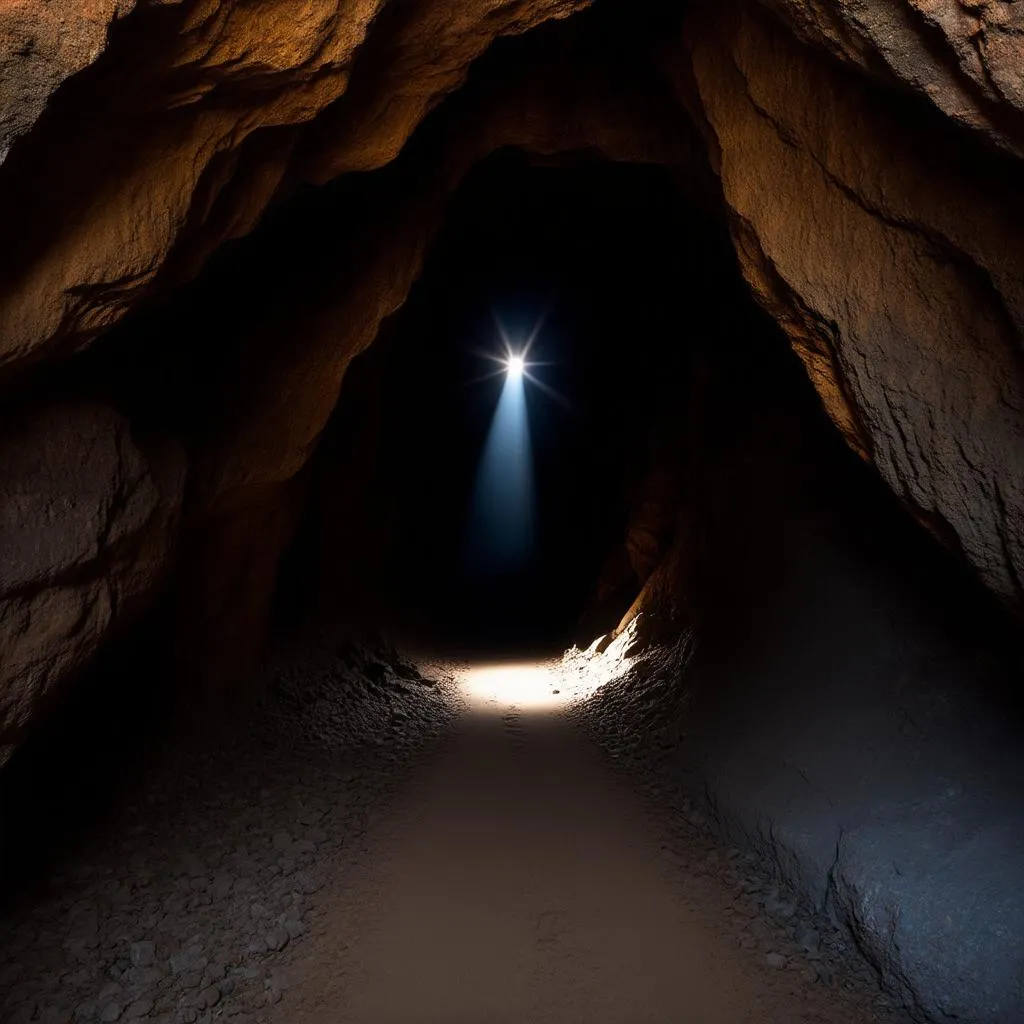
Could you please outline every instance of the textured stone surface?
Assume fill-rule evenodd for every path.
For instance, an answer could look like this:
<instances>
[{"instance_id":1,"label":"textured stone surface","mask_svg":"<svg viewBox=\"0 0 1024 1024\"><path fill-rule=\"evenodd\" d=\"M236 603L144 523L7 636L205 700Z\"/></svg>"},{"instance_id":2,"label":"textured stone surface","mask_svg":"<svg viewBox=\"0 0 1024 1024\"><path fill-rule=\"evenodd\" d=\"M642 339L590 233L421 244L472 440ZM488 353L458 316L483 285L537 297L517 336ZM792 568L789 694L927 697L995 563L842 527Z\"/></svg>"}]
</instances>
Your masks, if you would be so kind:
<instances>
[{"instance_id":1,"label":"textured stone surface","mask_svg":"<svg viewBox=\"0 0 1024 1024\"><path fill-rule=\"evenodd\" d=\"M1024 80L1020 74L1024 61L1024 14L1017 4L980 0L860 0L761 0L776 11L806 40L878 77L893 79L925 97L942 113L1020 156L1024 150Z\"/></svg>"},{"instance_id":2,"label":"textured stone surface","mask_svg":"<svg viewBox=\"0 0 1024 1024\"><path fill-rule=\"evenodd\" d=\"M1022 551L1020 326L1024 319L1016 165L958 146L939 109L1013 151L1019 103L1012 87L1017 39L1006 7L779 2L773 7L819 56L754 4L698 5L665 65L678 84L680 100L705 132L723 188L743 269L764 304L786 327L836 422L929 527L965 556L989 586L1008 600L1019 600ZM383 9L371 0L238 3L190 2L138 9L116 24L107 50L55 97L47 116L18 144L0 173L0 216L25 228L20 246L10 247L0 283L0 361L9 367L84 346L131 307L196 271L220 241L248 232L283 181L371 169L393 159L427 111L464 82L470 64L494 39L579 10L579 0L480 0L455 11L429 0ZM501 84L458 97L441 143L411 193L393 197L369 231L350 240L362 257L348 267L331 302L309 312L296 345L294 319L260 326L238 369L224 427L197 456L199 504L243 510L245 490L257 505L305 464L334 405L345 367L405 299L445 199L472 163L504 144L547 153L595 149L616 160L656 160L692 170L705 159L685 138L683 112L669 107L625 54L536 54L527 49L509 59ZM128 5L94 4L81 14L88 28L64 33L44 73L31 70L26 44L10 43L11 77L58 82L101 52L112 17L129 13ZM906 108L867 89L862 72L925 98ZM23 3L8 15L13 25L45 20L42 6ZM944 47L922 42L939 28Z\"/></svg>"},{"instance_id":3,"label":"textured stone surface","mask_svg":"<svg viewBox=\"0 0 1024 1024\"><path fill-rule=\"evenodd\" d=\"M4 159L15 140L29 130L39 118L53 93L65 80L94 62L105 49L110 22L134 9L135 0L61 0L55 3L40 3L33 0L13 0L0 11L0 164Z\"/></svg>"},{"instance_id":4,"label":"textured stone surface","mask_svg":"<svg viewBox=\"0 0 1024 1024\"><path fill-rule=\"evenodd\" d=\"M405 299L448 198L474 163L505 144L543 154L593 152L618 161L656 161L699 174L706 151L691 144L684 109L703 132L744 273L761 303L782 324L836 425L910 508L1004 600L1019 603L1024 562L1024 396L1020 358L1024 305L1020 35L1016 3L784 0L764 4L696 3L681 34L658 57L680 100L675 106L619 54L511 54L502 74L456 97L410 173L343 237L346 251L326 301L296 285L274 316L241 331L212 396L217 415L191 422L193 544L182 574L183 627L204 671L226 676L259 643L279 557L290 535L294 485L334 407L346 367ZM8 3L0 17L0 213L12 241L0 256L0 366L13 391L27 367L85 348L127 312L197 272L222 241L248 233L271 201L298 181L378 168L400 152L423 115L466 79L469 64L496 38L578 10L578 0L477 0L465 5L326 0L120 4ZM888 660L862 640L905 642L886 614L887 591L861 579L829 545L799 547L791 568L759 518L737 530L729 608L765 590L773 617L726 618L733 654L740 634L762 661L711 677L697 768L712 783L726 813L811 892L821 890L871 953L888 980L934 1014L1013 1020L1012 983L1019 983L1019 838L994 826L1020 788L985 761L985 751L1010 749L989 708L958 699L968 685L941 686L927 662ZM125 419L98 405L42 409L6 424L0 442L0 751L5 751L158 579L167 560L181 489L181 457L136 443ZM639 607L649 610L684 599L680 565L692 566L684 539L651 575ZM884 735L888 752L853 778L846 752ZM779 478L766 478L724 507L758 509ZM817 565L849 585L801 577L799 601L782 585ZM115 991L85 1016L133 1006ZM948 929L930 893L960 906ZM875 798L895 777L902 781L881 814ZM634 543L634 561L649 572L650 546ZM992 882L965 896L979 872ZM963 721L986 723L968 738Z\"/></svg>"},{"instance_id":5,"label":"textured stone surface","mask_svg":"<svg viewBox=\"0 0 1024 1024\"><path fill-rule=\"evenodd\" d=\"M288 991L285 957L306 955L308 937L324 908L323 884L344 863L346 880L370 823L382 814L393 791L451 729L460 701L449 678L425 679L386 648L342 645L333 638L329 647L277 652L261 705L205 741L176 737L174 748L143 764L133 763L132 803L113 794L104 826L84 842L72 833L47 874L45 892L23 903L11 897L31 890L17 871L5 871L0 936L0 1017L5 1021L150 1020L183 1024L218 1016L248 1024L266 1021L261 1009ZM33 848L32 814L42 816L32 772L21 774L30 798L2 779L5 865L23 861L22 844ZM30 752L36 763L54 756L53 740ZM66 794L63 802L43 804L51 814L69 818ZM83 778L97 771L100 755L81 767ZM95 725L87 720L63 723L64 731ZM70 742L87 752L94 735ZM370 663L381 669L372 680L363 672Z\"/></svg>"},{"instance_id":6,"label":"textured stone surface","mask_svg":"<svg viewBox=\"0 0 1024 1024\"><path fill-rule=\"evenodd\" d=\"M367 68L352 106L342 103L337 116L354 118L342 161L345 166L376 167L395 155L426 110L459 84L470 62L501 34L518 32L581 7L580 0L479 0L453 8L435 0L404 5L375 21L383 6L378 0L266 0L256 3L190 1L140 8L94 71L0 172L0 215L33 225L36 243L6 260L0 292L0 367L35 357L56 346L65 351L82 347L155 288L162 270L171 278L190 273L221 240L247 232L262 213L288 165L296 130L345 96L355 62L368 47ZM19 50L13 43L13 81L31 77L17 62ZM85 20L92 40L98 27Z\"/></svg>"},{"instance_id":7,"label":"textured stone surface","mask_svg":"<svg viewBox=\"0 0 1024 1024\"><path fill-rule=\"evenodd\" d=\"M964 145L965 139L922 106L871 91L793 39L780 25L751 6L702 10L686 31L692 66L744 273L762 302L789 333L832 417L893 488L946 544L960 550L988 587L1010 602L1019 602L1024 571L1024 383L1020 356L1024 325L1024 251L1019 242L1024 221L1017 163Z\"/></svg>"},{"instance_id":8,"label":"textured stone surface","mask_svg":"<svg viewBox=\"0 0 1024 1024\"><path fill-rule=\"evenodd\" d=\"M643 615L598 659L575 652L570 661L590 662L595 682L615 680L594 695L586 712L618 759L660 763L667 793L681 786L739 844L758 850L810 905L839 923L872 963L889 991L928 1021L1014 1022L1021 1018L1020 980L1024 956L1024 779L1015 638L993 629L992 609L956 585L949 563L906 517L870 473L815 424L823 417L792 364L784 376L748 344L742 371L734 364L698 384L707 401L704 438L687 467L687 530L641 594ZM689 618L679 621L676 595L687 597ZM709 345L704 357L719 361L728 347ZM676 629L667 636L649 617L667 619ZM651 634L668 643L652 647L636 642ZM775 914L793 913L776 900Z\"/></svg>"},{"instance_id":9,"label":"textured stone surface","mask_svg":"<svg viewBox=\"0 0 1024 1024\"><path fill-rule=\"evenodd\" d=\"M125 420L103 406L51 406L6 421L0 442L0 709L0 758L5 757L53 691L94 653L107 633L155 584L166 561L182 493L184 466L179 449L167 443L146 454L135 445Z\"/></svg>"}]
</instances>

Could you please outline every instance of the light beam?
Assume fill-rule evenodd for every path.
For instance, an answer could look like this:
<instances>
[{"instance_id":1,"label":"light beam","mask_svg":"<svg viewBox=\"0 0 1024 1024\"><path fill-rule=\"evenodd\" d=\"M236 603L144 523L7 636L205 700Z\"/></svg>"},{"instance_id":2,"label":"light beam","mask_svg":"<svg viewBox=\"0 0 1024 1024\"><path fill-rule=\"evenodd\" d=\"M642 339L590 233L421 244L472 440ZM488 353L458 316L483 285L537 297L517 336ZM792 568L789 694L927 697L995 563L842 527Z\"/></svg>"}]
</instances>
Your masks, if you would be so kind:
<instances>
[{"instance_id":1,"label":"light beam","mask_svg":"<svg viewBox=\"0 0 1024 1024\"><path fill-rule=\"evenodd\" d=\"M523 569L531 557L534 539L534 490L533 467L525 388L528 371L527 354L538 330L532 333L525 346L514 348L502 324L495 315L496 326L505 350L504 366L505 379L479 464L467 540L467 568L476 576L506 575Z\"/></svg>"}]
</instances>

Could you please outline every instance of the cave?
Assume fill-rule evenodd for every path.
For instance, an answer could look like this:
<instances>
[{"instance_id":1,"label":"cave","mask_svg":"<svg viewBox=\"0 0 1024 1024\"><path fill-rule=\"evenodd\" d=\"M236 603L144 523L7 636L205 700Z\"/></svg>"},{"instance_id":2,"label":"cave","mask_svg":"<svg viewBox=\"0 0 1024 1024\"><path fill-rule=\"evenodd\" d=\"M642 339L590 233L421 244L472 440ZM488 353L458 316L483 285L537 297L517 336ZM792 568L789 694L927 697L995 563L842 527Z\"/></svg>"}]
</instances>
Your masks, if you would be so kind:
<instances>
[{"instance_id":1,"label":"cave","mask_svg":"<svg viewBox=\"0 0 1024 1024\"><path fill-rule=\"evenodd\" d=\"M1019 698L1024 607L1024 91L1024 23L1012 4L764 0L472 0L456 8L435 1L193 0L154 4L27 1L0 13L0 394L0 1018L13 1021L610 1021L1014 1022L1024 1019L1024 718Z\"/></svg>"}]
</instances>

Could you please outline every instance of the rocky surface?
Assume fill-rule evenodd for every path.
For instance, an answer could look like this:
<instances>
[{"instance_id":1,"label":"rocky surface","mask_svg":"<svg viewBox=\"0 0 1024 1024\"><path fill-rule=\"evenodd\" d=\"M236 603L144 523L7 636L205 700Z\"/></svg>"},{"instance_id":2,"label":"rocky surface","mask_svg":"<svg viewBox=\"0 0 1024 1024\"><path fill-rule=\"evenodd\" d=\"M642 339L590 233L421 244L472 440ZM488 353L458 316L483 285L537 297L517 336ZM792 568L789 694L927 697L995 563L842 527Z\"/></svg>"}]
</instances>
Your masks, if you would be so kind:
<instances>
[{"instance_id":1,"label":"rocky surface","mask_svg":"<svg viewBox=\"0 0 1024 1024\"><path fill-rule=\"evenodd\" d=\"M749 919L749 943L780 967L809 963L818 977L879 978L890 996L879 1005L903 1005L926 1020L1015 1021L1020 1015L1018 976L1021 953L1019 871L1011 849L1020 849L1020 831L997 797L981 799L972 816L953 808L964 792L1001 787L1007 768L943 765L945 742L938 734L913 746L914 767L903 776L872 777L852 752L878 732L852 725L845 739L831 739L845 753L833 761L811 741L795 739L802 710L786 691L774 691L768 710L762 700L752 714L722 706L739 698L734 690L709 700L694 679L692 638L623 656L640 624L636 623L603 655L574 649L565 656L566 686L578 696L574 714L615 762L643 785L659 805L675 807L685 830L713 851L717 837L732 837L747 853L732 850L726 862L709 852L707 870L721 872L736 894L734 915ZM876 695L834 712L848 721L886 713ZM874 743L872 759L888 761L902 756L899 739ZM888 792L888 798L854 804L851 791ZM924 796L935 771L946 771L939 792ZM746 752L738 752L733 736L742 736Z\"/></svg>"},{"instance_id":2,"label":"rocky surface","mask_svg":"<svg viewBox=\"0 0 1024 1024\"><path fill-rule=\"evenodd\" d=\"M367 822L405 772L444 734L459 705L447 680L426 679L387 646L327 642L290 655L280 652L267 670L269 689L261 706L215 742L171 743L155 771L134 787L132 803L98 824L80 848L68 851L46 883L46 896L8 910L0 939L0 1016L4 1021L91 1022L146 1020L185 1024L217 1018L256 1022L289 985L280 954L304 937L316 915L322 872L354 852Z\"/></svg>"},{"instance_id":3,"label":"rocky surface","mask_svg":"<svg viewBox=\"0 0 1024 1024\"><path fill-rule=\"evenodd\" d=\"M4 217L35 223L39 243L7 264L0 310L0 365L31 359L57 344L66 351L86 344L152 291L162 270L175 277L198 265L221 241L250 231L286 173L302 127L330 108L331 118L350 122L347 129L334 124L328 134L343 166L370 169L390 160L428 109L460 84L471 62L501 34L522 32L549 18L567 15L582 6L577 0L479 0L454 10L438 2L418 2L384 14L380 0L265 0L255 3L190 1L141 6L126 19L80 90L51 105L50 118L12 154L0 177ZM92 16L73 20L83 34L40 65L34 43L50 37L41 27L57 19L20 3L10 17L7 63L14 84L32 83L39 65L52 86L88 61L71 59L69 53L81 49L94 61L105 40L105 21L130 9L128 3L93 4ZM22 126L49 90L33 103L16 89L9 102ZM55 166L39 148L56 144L63 154Z\"/></svg>"},{"instance_id":4,"label":"rocky surface","mask_svg":"<svg viewBox=\"0 0 1024 1024\"><path fill-rule=\"evenodd\" d=\"M789 334L835 422L940 539L965 557L988 587L1011 603L1019 601L1024 570L1024 383L1019 359L1024 331L1024 253L1018 241L1024 220L1017 163L967 146L966 140L924 107L875 91L800 42L755 7L725 5L701 11L684 37L743 270L759 299ZM905 5L867 5L870 15Z\"/></svg>"},{"instance_id":5,"label":"rocky surface","mask_svg":"<svg viewBox=\"0 0 1024 1024\"><path fill-rule=\"evenodd\" d=\"M128 423L108 407L81 404L52 406L7 416L0 441L0 747L2 764L36 715L53 700L61 683L93 656L108 633L128 618L159 584L168 562L181 503L185 466L179 447L167 439L141 447L133 438Z\"/></svg>"},{"instance_id":6,"label":"rocky surface","mask_svg":"<svg viewBox=\"0 0 1024 1024\"><path fill-rule=\"evenodd\" d=\"M856 3L845 0L764 0L765 6L777 12L803 39L875 76L893 80L923 96L942 113L1019 156L1022 150L1024 99L1019 69L1024 58L1024 20L1014 5L986 2L911 0L903 4L880 0Z\"/></svg>"},{"instance_id":7,"label":"rocky surface","mask_svg":"<svg viewBox=\"0 0 1024 1024\"><path fill-rule=\"evenodd\" d=\"M689 637L668 646L647 647L640 655L633 646L641 623L635 621L604 653L576 648L567 651L557 671L560 686L569 696L568 716L598 743L610 763L643 793L666 832L662 852L695 895L709 890L727 894L726 918L740 948L754 952L762 965L828 991L829 1013L859 1019L905 1021L899 1000L878 990L878 976L864 960L852 936L796 888L763 846L731 846L706 802L682 784L671 758L686 730L683 673L693 645ZM814 1000L814 987L804 998Z\"/></svg>"},{"instance_id":8,"label":"rocky surface","mask_svg":"<svg viewBox=\"0 0 1024 1024\"><path fill-rule=\"evenodd\" d=\"M0 15L0 217L13 241L0 256L0 354L5 400L151 300L198 273L222 242L249 233L276 196L347 170L385 175L373 202L339 220L345 253L332 280L311 295L301 272L323 256L280 250L300 271L263 306L252 283L207 337L212 367L199 367L209 406L193 417L190 391L170 418L189 451L188 549L178 580L183 675L230 677L259 644L278 567L302 499L302 479L350 362L405 300L450 195L475 162L502 146L670 165L700 203L717 204L729 223L743 273L758 299L785 330L836 425L915 515L999 597L1019 610L1024 588L1024 393L1020 355L1024 316L1019 4L822 0L696 3L673 33L616 33L537 51L529 39L496 55L491 77L466 77L494 40L578 11L577 0L478 0L455 8L436 0L385 6L372 0L47 4L23 0ZM786 515L766 516L782 478L766 473L717 506L709 498L701 526L752 507L764 518L733 531L735 606L718 623L750 660L707 675L700 756L678 770L705 774L726 824L760 844L813 906L825 901L874 961L892 991L935 1016L1012 1020L1020 957L1017 832L1018 758L992 710L965 696L982 679L967 655L914 645L916 617L885 597L899 581L861 575L853 555L798 545L783 558ZM173 439L150 442L124 414L102 404L49 399L5 419L0 455L0 760L114 630L158 587L174 548L185 464ZM59 903L40 934L17 927L50 973L17 980L17 938L7 961L19 1011L63 986L59 957L84 955L79 991L88 1008L110 978L109 1013L177 1013L181 989L162 975L145 995L149 948L208 962L186 974L201 998L182 1012L204 1012L228 953L196 951L184 923L164 940L128 930L159 913L113 874L69 887L84 900L81 930L69 926L72 902ZM679 540L657 567L634 545L648 579L644 607L658 614L691 567ZM211 850L202 867L271 855L275 832ZM281 700L302 707L308 679L329 690L337 676L327 661L281 681ZM159 895L203 911L207 891L166 866ZM363 727L382 736L403 721L368 681ZM872 792L843 772L835 737L871 754ZM323 739L344 728L345 715L314 696L306 731ZM326 826L282 819L283 845L264 872L276 879L305 831ZM293 890L279 890L262 903L286 933ZM934 910L935 893L958 904L953 943ZM146 324L122 337L122 355L153 340ZM416 124L467 80L463 88L410 145ZM864 743L884 736L884 757Z\"/></svg>"},{"instance_id":9,"label":"rocky surface","mask_svg":"<svg viewBox=\"0 0 1024 1024\"><path fill-rule=\"evenodd\" d=\"M1005 5L792 3L771 4L789 29L751 4L696 5L681 35L685 73L669 60L684 106L707 131L745 272L762 301L789 330L835 420L930 529L963 554L989 586L1009 601L1020 601L1022 565L1022 389L1018 354L1024 318L1017 163L966 146L942 114L1016 154L1021 141L1020 20ZM286 175L324 181L343 172L378 168L395 157L429 109L457 87L494 38L574 13L581 3L482 3L452 14L427 1L382 14L375 4L308 3L285 21L270 0L257 6L177 4L158 14L122 4L95 4L76 30L55 35L52 14L23 3L7 14L12 81L30 82L7 104L24 132L53 86L101 55L99 67L25 141L25 151L0 178L0 201L35 224L11 265L0 311L8 363L85 344L146 295L193 271L221 240L249 231ZM407 291L400 274L391 278L394 297L377 303L366 280L358 299L366 326L338 348L337 374ZM110 145L97 147L95 117L80 132L64 120L78 102L103 107L100 129ZM910 100L895 103L852 70L920 97L921 118ZM414 275L426 236L387 241L388 256L405 247ZM572 124L547 111L528 133ZM591 146L602 135L601 117L580 125ZM31 209L57 191L61 199L52 212ZM568 137L545 143L546 149L579 147ZM66 180L66 168L84 163L91 171ZM523 126L484 146L517 141ZM126 15L122 32L108 34L109 20ZM311 405L307 437L323 419ZM58 175L49 191L39 186L40 174ZM937 146L951 157L939 165L931 157ZM59 147L63 172L47 162ZM130 103L121 84L137 78ZM323 362L310 350L307 367Z\"/></svg>"},{"instance_id":10,"label":"rocky surface","mask_svg":"<svg viewBox=\"0 0 1024 1024\"><path fill-rule=\"evenodd\" d=\"M629 779L616 778L566 712L569 691L582 681L572 666L547 659L517 663L451 663L468 708L429 771L419 774L375 825L360 858L338 865L321 891L324 908L307 943L291 945L281 955L293 985L271 1015L272 1022L476 1020L499 1022L583 1020L616 1024L635 1019L777 1022L781 1024L906 1024L908 1018L880 993L872 975L843 952L831 931L820 932L795 911L793 901L763 874L758 856L724 845L699 828L695 809L654 784L646 807ZM403 964L402 985L394 985L397 963Z\"/></svg>"},{"instance_id":11,"label":"rocky surface","mask_svg":"<svg viewBox=\"0 0 1024 1024\"><path fill-rule=\"evenodd\" d=\"M262 305L253 287L208 331L218 371L200 374L211 394L196 416L184 395L173 425L189 447L191 548L184 572L182 650L197 651L185 674L209 664L216 679L238 676L266 620L269 595L303 495L295 480L314 452L350 362L406 299L450 196L474 164L504 145L542 154L599 153L609 160L666 164L702 205L725 210L743 271L758 299L785 329L835 422L925 525L1007 603L1020 607L1024 566L1024 396L1020 358L1024 303L1019 180L1020 98L1013 84L1021 35L1008 5L801 2L693 4L682 25L570 0L478 0L455 11L433 0L387 8L370 0L238 3L191 1L173 4L14 5L5 9L0 36L8 92L0 96L0 146L13 146L0 169L0 216L16 241L0 257L0 366L11 390L32 366L44 378L52 362L89 346L123 317L198 273L222 242L250 233L268 207L304 182L381 175L377 196L340 217L336 278L315 294L305 273ZM233 670L229 653L203 657L220 636L245 656ZM146 328L121 339L142 351L152 342ZM288 256L297 266L322 264L320 252ZM524 37L489 54L498 36Z\"/></svg>"},{"instance_id":12,"label":"rocky surface","mask_svg":"<svg viewBox=\"0 0 1024 1024\"><path fill-rule=\"evenodd\" d=\"M633 606L644 614L598 658L600 681L612 680L587 711L618 754L658 762L667 786L677 787L740 847L756 849L809 907L829 917L871 962L891 994L927 1020L1016 1021L1021 1013L1019 981L1024 960L1024 852L1019 633L915 525L867 467L817 423L824 415L793 359L787 368L763 360L763 340L741 352L713 345L698 353L704 368L691 384L704 408L691 424L684 501L676 543ZM616 665L615 652L641 657L635 664Z\"/></svg>"},{"instance_id":13,"label":"rocky surface","mask_svg":"<svg viewBox=\"0 0 1024 1024\"><path fill-rule=\"evenodd\" d=\"M337 902L358 898L374 913L375 858L397 852L367 835L396 798L415 807L423 794L407 778L449 747L466 696L458 691L459 666L433 662L428 678L386 644L339 642L325 631L296 645L283 644L266 668L270 686L258 709L246 711L213 741L173 739L152 768L126 790L112 813L96 816L90 834L66 850L40 885L8 890L0 937L0 1017L7 1022L100 1022L142 1020L187 1024L223 1019L255 1024L300 1016L312 991L309 966L326 960L332 983L337 973L337 949L347 949L354 933L337 929ZM905 1020L831 925L802 906L756 854L720 843L692 803L637 759L632 780L646 787L653 817L666 825L660 852L686 901L686 917L741 952L739 981L769 996L772 1008L798 1019L904 1024ZM576 653L552 669L541 689L593 691L594 664ZM495 725L508 734L483 745L512 741L513 757L523 742L520 713L514 708L488 712ZM428 863L426 874L405 879L414 890L431 891L437 866ZM597 717L607 731L628 732L628 722L606 715ZM543 863L546 851L540 843L523 849L523 856ZM610 710L619 693L614 683L599 706ZM575 731L563 720L554 729ZM512 783L525 785L517 768Z\"/></svg>"},{"instance_id":14,"label":"rocky surface","mask_svg":"<svg viewBox=\"0 0 1024 1024\"><path fill-rule=\"evenodd\" d=\"M104 51L111 22L135 8L135 0L92 0L86 4L78 0L57 3L18 2L5 5L0 15L0 160L2 164L14 142L37 122L52 95L63 82L92 64Z\"/></svg>"}]
</instances>

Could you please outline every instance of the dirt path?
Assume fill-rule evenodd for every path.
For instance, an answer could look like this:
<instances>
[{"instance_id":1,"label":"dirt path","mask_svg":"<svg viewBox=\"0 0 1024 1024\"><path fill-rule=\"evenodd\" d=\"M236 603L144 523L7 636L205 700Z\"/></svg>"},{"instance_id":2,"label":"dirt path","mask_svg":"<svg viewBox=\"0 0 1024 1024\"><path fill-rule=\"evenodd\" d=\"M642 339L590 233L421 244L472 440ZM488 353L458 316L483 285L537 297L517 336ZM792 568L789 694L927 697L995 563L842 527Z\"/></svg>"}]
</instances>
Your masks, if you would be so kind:
<instances>
[{"instance_id":1,"label":"dirt path","mask_svg":"<svg viewBox=\"0 0 1024 1024\"><path fill-rule=\"evenodd\" d=\"M26 889L15 876L0 878L0 1023L70 1024L137 1020L158 1024L358 1024L547 1022L601 1024L665 1021L713 1024L906 1024L906 1018L887 1009L859 962L843 958L843 937L805 919L753 854L723 848L655 771L613 771L586 729L589 682L567 663L463 670L454 680L445 665L424 665L424 676L392 650L325 643L295 650L271 666L265 699L208 742L168 735L166 751L119 795L98 806L86 831L70 834ZM12 838L30 837L32 822L64 814L70 806L54 797L28 817L4 819ZM0 807L36 807L35 771L25 770L23 791L0 787ZM625 710L613 717L630 742L644 746L653 734ZM60 744L39 749L30 769L58 756Z\"/></svg>"},{"instance_id":2,"label":"dirt path","mask_svg":"<svg viewBox=\"0 0 1024 1024\"><path fill-rule=\"evenodd\" d=\"M270 1017L279 1024L468 1022L689 1022L844 1022L897 1019L878 1016L868 1007L869 992L834 995L804 961L769 953L749 939L751 914L735 915L735 900L714 873L681 871L689 855L665 848L659 829L634 793L607 768L594 744L563 714L555 670L543 669L462 675L469 708L447 749L369 832L359 861L327 880L316 925L289 967L289 992Z\"/></svg>"}]
</instances>

